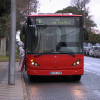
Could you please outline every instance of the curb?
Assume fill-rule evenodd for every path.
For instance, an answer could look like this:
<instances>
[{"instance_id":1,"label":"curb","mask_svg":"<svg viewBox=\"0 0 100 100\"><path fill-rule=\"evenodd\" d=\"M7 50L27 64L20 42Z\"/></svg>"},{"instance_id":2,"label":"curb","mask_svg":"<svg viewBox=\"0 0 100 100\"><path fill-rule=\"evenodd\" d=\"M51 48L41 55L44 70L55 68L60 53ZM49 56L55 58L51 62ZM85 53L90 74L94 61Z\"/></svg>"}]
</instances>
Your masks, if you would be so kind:
<instances>
[{"instance_id":1,"label":"curb","mask_svg":"<svg viewBox=\"0 0 100 100\"><path fill-rule=\"evenodd\" d=\"M22 80L23 90L24 100L28 100L26 89L25 83L24 80L23 76L24 77L23 72L22 71Z\"/></svg>"},{"instance_id":2,"label":"curb","mask_svg":"<svg viewBox=\"0 0 100 100\"><path fill-rule=\"evenodd\" d=\"M4 71L0 74L0 83L1 83L6 74L8 70L8 64Z\"/></svg>"}]
</instances>

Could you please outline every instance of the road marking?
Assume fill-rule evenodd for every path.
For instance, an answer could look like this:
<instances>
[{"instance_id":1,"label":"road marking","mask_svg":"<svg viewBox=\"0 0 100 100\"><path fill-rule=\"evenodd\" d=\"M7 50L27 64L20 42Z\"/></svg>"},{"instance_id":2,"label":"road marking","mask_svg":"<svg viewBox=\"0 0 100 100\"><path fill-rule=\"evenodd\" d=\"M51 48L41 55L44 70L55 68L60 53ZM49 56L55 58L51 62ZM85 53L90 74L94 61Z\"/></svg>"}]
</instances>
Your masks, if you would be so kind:
<instances>
[{"instance_id":1,"label":"road marking","mask_svg":"<svg viewBox=\"0 0 100 100\"><path fill-rule=\"evenodd\" d=\"M90 64L99 65L99 63L94 63L90 62L92 63Z\"/></svg>"},{"instance_id":2,"label":"road marking","mask_svg":"<svg viewBox=\"0 0 100 100\"><path fill-rule=\"evenodd\" d=\"M85 69L84 70L84 71L94 74L98 76L100 76L100 73L98 73Z\"/></svg>"},{"instance_id":3,"label":"road marking","mask_svg":"<svg viewBox=\"0 0 100 100\"><path fill-rule=\"evenodd\" d=\"M100 66L98 63L94 63L90 62L92 63L83 63L86 65L95 65Z\"/></svg>"},{"instance_id":4,"label":"road marking","mask_svg":"<svg viewBox=\"0 0 100 100\"><path fill-rule=\"evenodd\" d=\"M92 64L86 63L83 64L87 65L91 65Z\"/></svg>"},{"instance_id":5,"label":"road marking","mask_svg":"<svg viewBox=\"0 0 100 100\"><path fill-rule=\"evenodd\" d=\"M0 83L1 83L6 74L8 70L8 65L6 68L0 76Z\"/></svg>"}]
</instances>

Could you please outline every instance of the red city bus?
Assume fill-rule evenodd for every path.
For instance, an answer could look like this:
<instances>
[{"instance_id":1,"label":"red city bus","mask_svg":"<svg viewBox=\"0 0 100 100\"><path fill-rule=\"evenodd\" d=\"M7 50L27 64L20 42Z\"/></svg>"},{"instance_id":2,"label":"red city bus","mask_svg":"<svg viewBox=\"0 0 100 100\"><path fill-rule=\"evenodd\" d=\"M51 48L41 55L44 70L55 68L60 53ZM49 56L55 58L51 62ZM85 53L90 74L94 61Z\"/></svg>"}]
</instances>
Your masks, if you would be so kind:
<instances>
[{"instance_id":1,"label":"red city bus","mask_svg":"<svg viewBox=\"0 0 100 100\"><path fill-rule=\"evenodd\" d=\"M32 76L40 75L43 76L55 76L64 75L71 76L73 80L78 81L81 79L81 75L83 75L84 71L84 58L83 43L83 39L87 40L88 39L88 35L87 31L83 28L82 17L82 15L77 15L59 14L39 14L35 15L28 15L28 17L26 22L23 28L23 32L25 35L25 56L25 67L27 71L27 76L28 74L29 79L32 79ZM83 33L84 30L84 35Z\"/></svg>"}]
</instances>

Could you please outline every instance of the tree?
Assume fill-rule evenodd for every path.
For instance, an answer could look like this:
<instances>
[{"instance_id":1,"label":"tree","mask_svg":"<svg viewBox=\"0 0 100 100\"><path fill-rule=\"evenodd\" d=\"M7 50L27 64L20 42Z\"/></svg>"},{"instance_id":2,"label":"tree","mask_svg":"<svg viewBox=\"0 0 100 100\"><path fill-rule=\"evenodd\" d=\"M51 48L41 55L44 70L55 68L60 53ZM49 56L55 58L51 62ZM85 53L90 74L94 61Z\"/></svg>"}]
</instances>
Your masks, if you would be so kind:
<instances>
[{"instance_id":1,"label":"tree","mask_svg":"<svg viewBox=\"0 0 100 100\"><path fill-rule=\"evenodd\" d=\"M0 0L0 39L6 37L6 42L8 43L8 45L7 43L6 45L6 49L8 52L8 46L9 42L8 42L8 38L7 37L9 36L10 30L10 14L11 4L11 0ZM4 50L4 52L5 52L5 51Z\"/></svg>"},{"instance_id":2,"label":"tree","mask_svg":"<svg viewBox=\"0 0 100 100\"><path fill-rule=\"evenodd\" d=\"M30 14L30 15L34 13L34 11L35 13L39 5L39 2L36 0L17 0L17 30L21 30L23 24L26 19L24 18L27 18L28 15Z\"/></svg>"},{"instance_id":3,"label":"tree","mask_svg":"<svg viewBox=\"0 0 100 100\"><path fill-rule=\"evenodd\" d=\"M17 30L21 30L21 33L22 33L22 27L28 15L30 14L30 15L34 13L35 12L37 12L37 7L38 9L39 4L38 0L17 0ZM20 37L23 42L24 42L24 38L23 34L22 34L19 35L22 37Z\"/></svg>"},{"instance_id":4,"label":"tree","mask_svg":"<svg viewBox=\"0 0 100 100\"><path fill-rule=\"evenodd\" d=\"M85 5L89 3L91 0L71 0L70 4L71 4L72 7L76 6L74 7L78 8L78 10L83 10Z\"/></svg>"},{"instance_id":5,"label":"tree","mask_svg":"<svg viewBox=\"0 0 100 100\"><path fill-rule=\"evenodd\" d=\"M91 27L97 26L93 20L92 19L93 16L91 15L89 15L89 9L88 7L87 9L85 5L89 3L90 3L91 0L71 0L70 5L71 3L72 8L73 7L75 6L78 10L79 11L83 12L81 13L83 16L84 18L84 13L83 13L85 9L85 13L86 27L87 29L91 29ZM84 7L85 7L85 8L84 9ZM83 20L83 22L84 22L84 21Z\"/></svg>"},{"instance_id":6,"label":"tree","mask_svg":"<svg viewBox=\"0 0 100 100\"><path fill-rule=\"evenodd\" d=\"M10 12L11 5L10 7L11 3L11 0L0 0L0 17L3 16L5 15L3 14L9 14Z\"/></svg>"},{"instance_id":7,"label":"tree","mask_svg":"<svg viewBox=\"0 0 100 100\"><path fill-rule=\"evenodd\" d=\"M11 0L0 0L0 38L7 37L9 34L10 28L9 30L10 24L10 14L11 4Z\"/></svg>"},{"instance_id":8,"label":"tree","mask_svg":"<svg viewBox=\"0 0 100 100\"><path fill-rule=\"evenodd\" d=\"M31 13L36 12L39 2L38 0L17 0L17 9L21 12L19 13L25 14L23 13L29 14L33 14Z\"/></svg>"},{"instance_id":9,"label":"tree","mask_svg":"<svg viewBox=\"0 0 100 100\"><path fill-rule=\"evenodd\" d=\"M0 38L7 37L9 36L10 28L10 15L5 14L3 17L0 17Z\"/></svg>"},{"instance_id":10,"label":"tree","mask_svg":"<svg viewBox=\"0 0 100 100\"><path fill-rule=\"evenodd\" d=\"M89 31L89 40L85 40L85 42L93 44L98 43L100 43L100 35L99 34L95 34Z\"/></svg>"},{"instance_id":11,"label":"tree","mask_svg":"<svg viewBox=\"0 0 100 100\"><path fill-rule=\"evenodd\" d=\"M17 28L16 26L17 30L20 30L21 28L21 26L25 20L25 16L23 15L27 14L25 15L32 14L37 9L38 5L39 2L36 0L17 0L17 22L16 20L17 24ZM7 36L9 36L10 28L10 14L11 4L11 0L0 0L0 36L1 38Z\"/></svg>"},{"instance_id":12,"label":"tree","mask_svg":"<svg viewBox=\"0 0 100 100\"><path fill-rule=\"evenodd\" d=\"M75 7L69 6L67 7L62 10L59 10L55 13L67 13L78 14L82 14L84 12L82 11L78 11L78 8L74 6Z\"/></svg>"}]
</instances>

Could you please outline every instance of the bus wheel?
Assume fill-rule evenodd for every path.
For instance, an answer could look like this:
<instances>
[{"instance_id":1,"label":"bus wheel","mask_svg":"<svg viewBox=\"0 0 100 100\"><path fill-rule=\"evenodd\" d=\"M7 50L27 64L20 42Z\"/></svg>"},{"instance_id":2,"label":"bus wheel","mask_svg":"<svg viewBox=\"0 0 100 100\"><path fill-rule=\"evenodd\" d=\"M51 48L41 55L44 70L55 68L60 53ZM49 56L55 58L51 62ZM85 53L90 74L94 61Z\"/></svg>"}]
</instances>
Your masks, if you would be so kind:
<instances>
[{"instance_id":1,"label":"bus wheel","mask_svg":"<svg viewBox=\"0 0 100 100\"><path fill-rule=\"evenodd\" d=\"M36 81L36 76L34 75L28 75L28 77L29 81L34 82L32 81Z\"/></svg>"},{"instance_id":2,"label":"bus wheel","mask_svg":"<svg viewBox=\"0 0 100 100\"><path fill-rule=\"evenodd\" d=\"M80 81L81 77L81 75L73 75L72 77L73 81Z\"/></svg>"},{"instance_id":3,"label":"bus wheel","mask_svg":"<svg viewBox=\"0 0 100 100\"><path fill-rule=\"evenodd\" d=\"M32 81L32 75L28 75L29 82L30 81Z\"/></svg>"}]
</instances>

